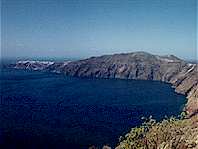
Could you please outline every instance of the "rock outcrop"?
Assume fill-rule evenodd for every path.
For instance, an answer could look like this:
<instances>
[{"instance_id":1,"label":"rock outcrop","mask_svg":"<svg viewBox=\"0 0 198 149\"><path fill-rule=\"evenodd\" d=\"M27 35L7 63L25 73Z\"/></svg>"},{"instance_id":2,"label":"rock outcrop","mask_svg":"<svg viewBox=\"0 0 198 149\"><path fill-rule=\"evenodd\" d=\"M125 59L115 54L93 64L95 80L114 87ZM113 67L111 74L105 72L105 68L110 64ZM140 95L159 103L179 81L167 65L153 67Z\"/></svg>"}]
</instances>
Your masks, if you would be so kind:
<instances>
[{"instance_id":1,"label":"rock outcrop","mask_svg":"<svg viewBox=\"0 0 198 149\"><path fill-rule=\"evenodd\" d=\"M110 55L106 55L98 57L93 57L83 60L76 61L70 62L68 61L60 63L50 62L26 61L21 61L17 62L15 68L35 70L40 70L51 71L65 74L71 76L83 77L104 78L113 78L128 79L151 80L156 80L171 83L174 88L176 92L186 95L188 99L188 102L186 106L186 110L190 116L198 113L198 64L189 63L176 57L172 55L166 56L160 56L154 55L144 52L133 52L135 53L118 54Z\"/></svg>"}]
</instances>

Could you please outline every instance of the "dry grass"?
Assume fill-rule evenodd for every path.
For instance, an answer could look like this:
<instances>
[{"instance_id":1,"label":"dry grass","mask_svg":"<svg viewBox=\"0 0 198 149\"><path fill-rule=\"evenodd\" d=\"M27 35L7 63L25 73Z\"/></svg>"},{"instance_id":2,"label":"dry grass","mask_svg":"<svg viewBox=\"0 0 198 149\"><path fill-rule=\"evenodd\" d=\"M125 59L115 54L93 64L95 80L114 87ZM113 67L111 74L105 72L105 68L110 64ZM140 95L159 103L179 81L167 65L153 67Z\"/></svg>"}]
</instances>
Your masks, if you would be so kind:
<instances>
[{"instance_id":1,"label":"dry grass","mask_svg":"<svg viewBox=\"0 0 198 149\"><path fill-rule=\"evenodd\" d=\"M116 148L119 149L198 149L198 115L195 116L189 119L176 119L172 117L173 118L163 120L162 122L157 122L151 118L146 121L142 126L138 127L132 128L130 132L123 137L120 138L120 142L118 147Z\"/></svg>"}]
</instances>

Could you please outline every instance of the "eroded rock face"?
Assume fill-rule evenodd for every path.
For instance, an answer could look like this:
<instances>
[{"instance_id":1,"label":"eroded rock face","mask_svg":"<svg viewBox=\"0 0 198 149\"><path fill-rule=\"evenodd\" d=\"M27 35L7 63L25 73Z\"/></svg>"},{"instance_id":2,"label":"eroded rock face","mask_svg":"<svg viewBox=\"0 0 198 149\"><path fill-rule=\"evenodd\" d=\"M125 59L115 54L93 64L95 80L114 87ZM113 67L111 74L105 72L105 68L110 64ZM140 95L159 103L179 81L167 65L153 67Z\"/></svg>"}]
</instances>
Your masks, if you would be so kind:
<instances>
[{"instance_id":1,"label":"eroded rock face","mask_svg":"<svg viewBox=\"0 0 198 149\"><path fill-rule=\"evenodd\" d=\"M188 97L188 102L186 108L186 109L189 113L189 114L193 115L198 114L198 85L197 85L193 87L189 93L187 99Z\"/></svg>"},{"instance_id":2,"label":"eroded rock face","mask_svg":"<svg viewBox=\"0 0 198 149\"><path fill-rule=\"evenodd\" d=\"M172 84L176 92L186 95L189 100L187 104L186 109L189 113L190 116L198 112L198 65L188 63L172 55L168 56L158 56L143 52L134 52L134 53L107 55L97 57L93 57L83 60L71 62L53 63L55 62L43 62L39 63L38 61L34 62L30 61L21 61L17 63L15 67L18 68L36 70L46 70L55 72L64 73L70 76L84 77L105 78L135 79L148 80L155 80L167 82Z\"/></svg>"},{"instance_id":3,"label":"eroded rock face","mask_svg":"<svg viewBox=\"0 0 198 149\"><path fill-rule=\"evenodd\" d=\"M138 53L122 54L108 55L99 57L95 57L84 60L73 62L66 66L64 72L69 75L84 77L88 77L111 78L115 78L132 79L155 80L160 80L168 82L173 75L176 74L181 71L186 64L185 62L172 56L163 57L157 56L152 55L144 52L136 52Z\"/></svg>"}]
</instances>

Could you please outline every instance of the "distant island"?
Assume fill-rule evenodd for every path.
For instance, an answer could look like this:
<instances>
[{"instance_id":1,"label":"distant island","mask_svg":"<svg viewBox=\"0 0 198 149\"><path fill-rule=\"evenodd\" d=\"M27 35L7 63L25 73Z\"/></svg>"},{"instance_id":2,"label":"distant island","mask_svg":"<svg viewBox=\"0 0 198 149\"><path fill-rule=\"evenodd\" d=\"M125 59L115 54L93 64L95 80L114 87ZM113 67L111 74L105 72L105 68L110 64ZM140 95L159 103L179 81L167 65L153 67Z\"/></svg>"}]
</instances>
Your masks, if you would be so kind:
<instances>
[{"instance_id":1,"label":"distant island","mask_svg":"<svg viewBox=\"0 0 198 149\"><path fill-rule=\"evenodd\" d=\"M87 59L75 61L56 62L40 61L19 61L12 67L19 69L24 69L46 71L59 73L63 73L69 76L81 77L96 78L112 78L127 79L150 80L154 80L166 82L171 83L176 92L183 94L187 96L188 101L185 107L185 111L186 111L189 117L197 114L198 112L198 64L190 63L178 58L173 55L162 56L154 55L144 52L135 52L133 53L126 53L110 55L106 55L98 57L92 57Z\"/></svg>"}]
</instances>

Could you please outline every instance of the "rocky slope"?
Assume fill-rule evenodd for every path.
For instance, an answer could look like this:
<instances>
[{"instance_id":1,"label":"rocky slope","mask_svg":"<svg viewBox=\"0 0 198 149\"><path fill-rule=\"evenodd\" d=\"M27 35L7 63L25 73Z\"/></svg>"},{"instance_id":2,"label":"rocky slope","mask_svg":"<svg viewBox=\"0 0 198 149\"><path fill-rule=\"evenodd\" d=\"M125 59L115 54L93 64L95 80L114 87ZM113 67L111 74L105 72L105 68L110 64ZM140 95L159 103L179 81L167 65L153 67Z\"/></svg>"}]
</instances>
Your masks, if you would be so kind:
<instances>
[{"instance_id":1,"label":"rocky slope","mask_svg":"<svg viewBox=\"0 0 198 149\"><path fill-rule=\"evenodd\" d=\"M174 119L176 118L164 119L164 120L160 122L156 122L155 120L151 119L145 123L141 126L130 129L132 130L124 136L120 138L120 141L116 149L198 149L198 115L194 115L191 119Z\"/></svg>"},{"instance_id":2,"label":"rocky slope","mask_svg":"<svg viewBox=\"0 0 198 149\"><path fill-rule=\"evenodd\" d=\"M198 113L198 65L189 63L176 57L172 55L166 56L158 56L143 52L134 52L134 53L107 55L97 57L93 57L83 60L68 62L68 61L60 63L50 62L28 61L21 61L17 62L15 68L35 70L40 70L51 71L60 73L64 73L70 76L84 77L105 78L135 79L148 80L156 80L171 83L174 88L176 92L186 95L188 99L186 109L190 116Z\"/></svg>"}]
</instances>

